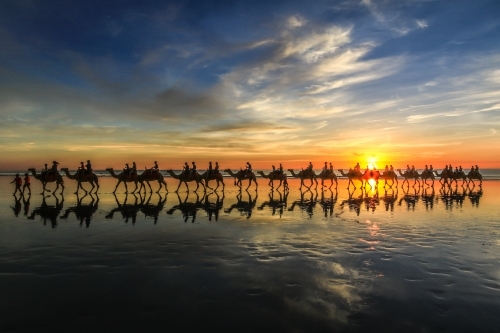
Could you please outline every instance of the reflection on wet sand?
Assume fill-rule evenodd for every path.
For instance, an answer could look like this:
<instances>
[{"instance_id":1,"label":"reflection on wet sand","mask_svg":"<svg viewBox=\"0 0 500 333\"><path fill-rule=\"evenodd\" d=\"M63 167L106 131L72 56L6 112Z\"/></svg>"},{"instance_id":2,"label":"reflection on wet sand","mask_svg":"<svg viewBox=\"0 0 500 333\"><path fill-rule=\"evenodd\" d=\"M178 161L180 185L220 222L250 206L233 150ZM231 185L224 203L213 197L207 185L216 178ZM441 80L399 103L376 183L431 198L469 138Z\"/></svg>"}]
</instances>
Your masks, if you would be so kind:
<instances>
[{"instance_id":1,"label":"reflection on wet sand","mask_svg":"<svg viewBox=\"0 0 500 333\"><path fill-rule=\"evenodd\" d=\"M66 209L65 213L59 219L67 219L72 212L80 222L80 226L82 226L84 222L87 228L89 227L93 214L97 211L99 202L99 197L97 194L93 195L89 192L82 197L80 199L77 193L77 202L75 206ZM83 203L83 201L88 195L91 199L90 203Z\"/></svg>"},{"instance_id":2,"label":"reflection on wet sand","mask_svg":"<svg viewBox=\"0 0 500 333\"><path fill-rule=\"evenodd\" d=\"M39 217L43 220L43 224L46 225L48 219L51 223L52 228L56 228L58 224L57 219L63 208L64 202L64 195L61 194L61 199L59 199L57 194L53 192L52 196L47 196L43 195L42 204L38 207L34 208L31 213L28 217L28 219L34 220L36 216L41 216ZM48 204L46 200L51 197L55 198L55 204Z\"/></svg>"},{"instance_id":3,"label":"reflection on wet sand","mask_svg":"<svg viewBox=\"0 0 500 333\"><path fill-rule=\"evenodd\" d=\"M36 207L30 215L30 198L0 196L3 219L0 225L0 283L6 286L0 304L3 316L0 331L31 331L24 319L29 312L32 325L52 329L59 324L53 313L71 323L84 323L82 332L98 327L111 331L144 330L144 322L150 328L171 326L180 330L200 330L199 323L222 331L247 331L348 332L400 332L469 331L494 332L500 324L497 313L500 296L498 227L500 223L497 207L500 190L500 182L486 182L484 189L458 186L412 187L346 191L343 186L347 181L340 180L339 190L270 191L266 188L248 192L239 190L229 184L224 192L134 195L126 194L117 196L103 192L99 196L33 197L31 203ZM79 228L76 223L62 223L54 230L41 227L36 223L21 223L23 202L28 217L51 221L55 228L58 220L76 218L82 223L92 222L92 229ZM135 223L139 215L158 223L136 223L134 228L126 227L122 221ZM113 190L115 183L103 178L101 188ZM299 184L299 180L291 180L291 189ZM231 320L221 320L221 313Z\"/></svg>"},{"instance_id":4,"label":"reflection on wet sand","mask_svg":"<svg viewBox=\"0 0 500 333\"><path fill-rule=\"evenodd\" d=\"M171 215L177 210L181 211L183 218L184 222L187 222L190 217L193 224L196 219L198 210L204 208L203 202L200 198L197 192L193 192L196 199L194 202L188 200L190 192L187 192L184 201L182 201L180 195L176 192L178 199L179 203L168 210L167 214Z\"/></svg>"},{"instance_id":5,"label":"reflection on wet sand","mask_svg":"<svg viewBox=\"0 0 500 333\"><path fill-rule=\"evenodd\" d=\"M314 190L314 195L311 189L309 189L304 192L303 193L301 189L300 191L300 199L293 201L288 211L294 211L295 207L298 206L301 211L305 211L309 216L310 218L313 216L317 201L318 194L317 190ZM310 193L308 198L307 199L306 194Z\"/></svg>"},{"instance_id":6,"label":"reflection on wet sand","mask_svg":"<svg viewBox=\"0 0 500 333\"><path fill-rule=\"evenodd\" d=\"M225 213L230 214L232 210L236 209L239 213L240 211L240 216L246 216L247 220L248 219L252 216L253 209L255 208L258 197L257 193L254 199L252 199L251 193L247 190L246 189L246 194L248 198L247 200L243 200L242 197L242 191L239 191L236 198L237 202L233 204L228 208L223 210Z\"/></svg>"},{"instance_id":7,"label":"reflection on wet sand","mask_svg":"<svg viewBox=\"0 0 500 333\"><path fill-rule=\"evenodd\" d=\"M274 216L278 210L278 212L280 217L282 217L284 210L287 206L287 202L289 191L285 188L284 193L278 190L271 189L268 195L269 196L269 200L262 202L262 203L257 209L262 211L265 207L269 207L272 212L273 217ZM280 196L278 197L280 198L275 198L275 193Z\"/></svg>"},{"instance_id":8,"label":"reflection on wet sand","mask_svg":"<svg viewBox=\"0 0 500 333\"><path fill-rule=\"evenodd\" d=\"M137 214L141 207L139 200L138 202L138 197L134 194L130 194L130 197L133 197L133 203L127 203L129 196L128 192L125 196L124 202L120 203L115 193L113 193L117 206L118 207L113 208L109 213L105 215L105 219L113 219L115 213L118 212L120 213L125 223L127 223L130 219L134 225L137 219Z\"/></svg>"}]
</instances>

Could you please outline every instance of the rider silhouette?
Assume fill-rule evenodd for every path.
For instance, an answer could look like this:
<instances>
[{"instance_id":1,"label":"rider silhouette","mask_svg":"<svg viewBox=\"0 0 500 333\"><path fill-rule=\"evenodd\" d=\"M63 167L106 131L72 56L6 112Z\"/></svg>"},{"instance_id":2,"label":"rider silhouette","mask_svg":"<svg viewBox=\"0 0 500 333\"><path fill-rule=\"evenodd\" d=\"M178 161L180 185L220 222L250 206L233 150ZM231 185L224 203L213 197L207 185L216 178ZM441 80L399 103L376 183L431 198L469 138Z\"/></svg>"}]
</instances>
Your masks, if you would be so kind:
<instances>
[{"instance_id":1,"label":"rider silhouette","mask_svg":"<svg viewBox=\"0 0 500 333\"><path fill-rule=\"evenodd\" d=\"M248 162L246 162L246 171L245 169L246 173L245 176L248 176L252 171L252 167L250 163Z\"/></svg>"},{"instance_id":2,"label":"rider silhouette","mask_svg":"<svg viewBox=\"0 0 500 333\"><path fill-rule=\"evenodd\" d=\"M215 162L215 166L214 173L217 174L219 173L219 167L218 162Z\"/></svg>"},{"instance_id":3,"label":"rider silhouette","mask_svg":"<svg viewBox=\"0 0 500 333\"><path fill-rule=\"evenodd\" d=\"M193 177L197 174L196 173L197 168L195 162L192 162L192 164L191 173Z\"/></svg>"},{"instance_id":4,"label":"rider silhouette","mask_svg":"<svg viewBox=\"0 0 500 333\"><path fill-rule=\"evenodd\" d=\"M86 169L85 173L88 175L91 175L93 171L92 168L92 166L90 160L87 160Z\"/></svg>"}]
</instances>

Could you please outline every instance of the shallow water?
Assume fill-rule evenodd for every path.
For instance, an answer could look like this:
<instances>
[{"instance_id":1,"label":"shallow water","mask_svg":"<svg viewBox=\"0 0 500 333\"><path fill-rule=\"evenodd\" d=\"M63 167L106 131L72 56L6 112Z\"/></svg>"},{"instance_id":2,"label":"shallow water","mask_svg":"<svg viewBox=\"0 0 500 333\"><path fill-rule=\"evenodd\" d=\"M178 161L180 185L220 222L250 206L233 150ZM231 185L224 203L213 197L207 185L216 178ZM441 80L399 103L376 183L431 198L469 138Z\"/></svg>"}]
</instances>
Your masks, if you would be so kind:
<instances>
[{"instance_id":1,"label":"shallow water","mask_svg":"<svg viewBox=\"0 0 500 333\"><path fill-rule=\"evenodd\" d=\"M97 195L76 198L74 183L66 179L65 195L55 194L43 199L40 185L34 182L30 201L14 199L9 177L0 177L0 314L0 332L170 331L213 330L243 332L267 331L320 332L445 332L498 332L500 296L500 212L497 204L500 199L500 182L485 181L482 188L445 190L436 182L433 189L386 190L348 193L346 180L340 180L338 191L299 191L299 181L291 180L289 193L271 191L261 179L259 189L240 192L228 178L225 192L212 193L194 192L167 193L137 196L125 194L122 186L115 197L111 192L116 183L112 178L100 178L101 187ZM175 180L168 178L169 191L177 187Z\"/></svg>"}]
</instances>

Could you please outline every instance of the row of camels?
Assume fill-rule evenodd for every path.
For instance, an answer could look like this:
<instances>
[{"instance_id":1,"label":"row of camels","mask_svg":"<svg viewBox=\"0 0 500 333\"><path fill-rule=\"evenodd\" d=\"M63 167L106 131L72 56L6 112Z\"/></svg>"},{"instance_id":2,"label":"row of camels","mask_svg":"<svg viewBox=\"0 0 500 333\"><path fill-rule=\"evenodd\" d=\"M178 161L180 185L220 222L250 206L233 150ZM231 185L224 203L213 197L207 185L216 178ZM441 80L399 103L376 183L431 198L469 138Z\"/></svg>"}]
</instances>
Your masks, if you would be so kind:
<instances>
[{"instance_id":1,"label":"row of camels","mask_svg":"<svg viewBox=\"0 0 500 333\"><path fill-rule=\"evenodd\" d=\"M427 181L432 181L432 186L436 177L440 177L439 181L443 184L450 184L454 182L458 187L458 180L463 180L462 185L472 182L475 186L474 180L479 180L482 186L482 176L476 173L462 174L424 171L420 174L416 171L402 172L401 169L396 169L400 177L404 178L403 184L409 185L410 180L414 180L413 186L421 183L428 185ZM158 182L159 186L157 193L164 187L168 191L164 175L159 172L154 172L150 170L145 170L140 174L134 173L128 174L123 171L117 174L113 168L106 168L110 175L118 180L113 192L114 194L122 182L125 187L125 192L128 193L128 183L135 183L135 188L131 193L142 190L146 191L146 183L151 193L153 192L150 182ZM347 172L339 168L340 175L349 179L348 187L352 186L356 188L354 181L360 181L362 189L368 185L372 188L377 187L380 179L385 180L384 187L398 185L398 175L392 171L380 173L376 170L367 170L363 172L351 170ZM172 170L165 171L174 179L180 180L175 192L184 184L189 192L188 182L196 182L196 192L201 185L204 190L209 189L217 190L221 184L224 191L225 185L222 173L210 173L206 170L203 174L198 173L186 175L182 173L178 175ZM337 175L333 172L327 170L317 174L311 170L302 170L297 173L292 169L288 169L292 177L301 180L300 188L305 187L310 188L315 184L316 189L320 178L322 187L327 187L324 182L330 180L329 190L335 184L336 189L338 185ZM94 173L88 174L78 172L71 174L67 168L60 168L69 179L77 181L77 192L81 189L86 193L99 190L98 176ZM244 170L240 170L235 173L228 168L223 171L234 178L234 184L241 188L242 182L248 180L247 190L254 183L257 190L258 185L255 173ZM55 193L61 185L64 192L64 180L59 173L41 177L33 167L28 170L34 178L42 182L43 188L42 193L51 192L46 187L47 183L56 182ZM259 170L257 174L269 181L268 185L274 188L274 182L279 181L278 189L282 186L288 190L288 175L284 173L271 172L267 174ZM83 188L82 183L89 183L92 187L89 192ZM209 186L210 180L215 180L217 185L214 189ZM307 180L311 181L309 187L303 182Z\"/></svg>"}]
</instances>

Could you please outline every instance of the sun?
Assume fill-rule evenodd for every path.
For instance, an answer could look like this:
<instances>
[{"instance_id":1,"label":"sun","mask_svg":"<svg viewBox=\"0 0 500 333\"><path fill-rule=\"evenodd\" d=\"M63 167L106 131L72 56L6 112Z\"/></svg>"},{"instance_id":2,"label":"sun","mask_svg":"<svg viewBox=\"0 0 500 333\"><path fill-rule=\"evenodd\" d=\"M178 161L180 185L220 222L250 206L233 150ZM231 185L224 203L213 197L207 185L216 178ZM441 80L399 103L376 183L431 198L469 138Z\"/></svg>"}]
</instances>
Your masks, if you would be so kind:
<instances>
[{"instance_id":1,"label":"sun","mask_svg":"<svg viewBox=\"0 0 500 333\"><path fill-rule=\"evenodd\" d=\"M377 164L376 164L378 160L376 157L372 156L367 159L368 167L371 171L372 170L377 168Z\"/></svg>"}]
</instances>

